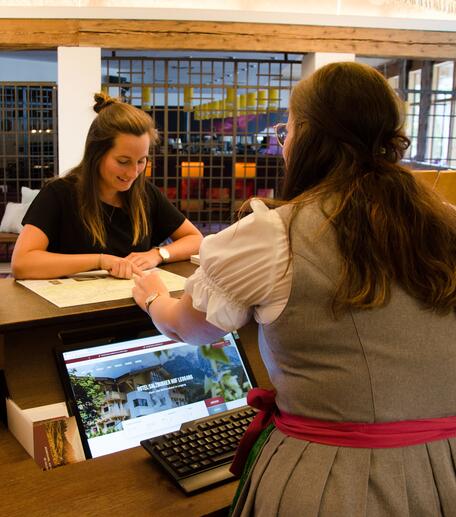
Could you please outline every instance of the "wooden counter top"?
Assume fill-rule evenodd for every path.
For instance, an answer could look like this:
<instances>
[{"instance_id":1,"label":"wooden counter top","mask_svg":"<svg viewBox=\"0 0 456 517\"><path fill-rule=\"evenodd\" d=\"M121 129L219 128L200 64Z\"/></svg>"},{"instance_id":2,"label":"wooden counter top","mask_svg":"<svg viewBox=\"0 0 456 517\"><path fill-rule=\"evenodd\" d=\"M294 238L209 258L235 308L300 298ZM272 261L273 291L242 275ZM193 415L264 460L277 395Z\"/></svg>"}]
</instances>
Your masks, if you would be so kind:
<instances>
[{"instance_id":1,"label":"wooden counter top","mask_svg":"<svg viewBox=\"0 0 456 517\"><path fill-rule=\"evenodd\" d=\"M137 315L141 312L132 298L107 302L63 308L59 308L18 283L12 278L0 279L0 333L13 329L40 326L48 324L52 320L61 322L75 320L81 321L94 319L107 310L119 316L126 315ZM186 261L166 265L164 269L186 277L190 276L197 267Z\"/></svg>"},{"instance_id":2,"label":"wooden counter top","mask_svg":"<svg viewBox=\"0 0 456 517\"><path fill-rule=\"evenodd\" d=\"M238 483L234 482L189 497L184 495L158 468L147 453L140 446L135 448L74 464L67 465L50 471L42 471L12 435L0 423L0 515L11 517L63 517L67 516L88 517L128 516L161 517L195 517L216 511L229 505Z\"/></svg>"}]
</instances>

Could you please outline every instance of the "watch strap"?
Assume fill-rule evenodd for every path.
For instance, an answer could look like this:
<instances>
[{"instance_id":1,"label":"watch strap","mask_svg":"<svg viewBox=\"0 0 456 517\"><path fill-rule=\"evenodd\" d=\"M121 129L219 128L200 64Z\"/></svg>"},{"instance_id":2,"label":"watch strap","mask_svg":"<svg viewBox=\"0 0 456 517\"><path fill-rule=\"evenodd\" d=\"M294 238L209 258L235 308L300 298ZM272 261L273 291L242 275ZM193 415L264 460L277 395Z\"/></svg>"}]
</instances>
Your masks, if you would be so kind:
<instances>
[{"instance_id":1,"label":"watch strap","mask_svg":"<svg viewBox=\"0 0 456 517\"><path fill-rule=\"evenodd\" d=\"M149 314L149 310L150 306L157 298L160 294L159 292L154 292L145 299L145 308L147 313Z\"/></svg>"}]
</instances>

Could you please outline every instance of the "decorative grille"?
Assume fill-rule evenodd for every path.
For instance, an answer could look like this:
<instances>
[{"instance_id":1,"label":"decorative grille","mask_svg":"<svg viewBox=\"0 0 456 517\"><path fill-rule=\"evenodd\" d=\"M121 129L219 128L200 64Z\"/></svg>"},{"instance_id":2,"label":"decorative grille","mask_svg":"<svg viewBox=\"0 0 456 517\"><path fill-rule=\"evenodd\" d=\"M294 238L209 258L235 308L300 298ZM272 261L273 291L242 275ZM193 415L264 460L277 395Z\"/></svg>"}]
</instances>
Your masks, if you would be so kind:
<instances>
[{"instance_id":1,"label":"decorative grille","mask_svg":"<svg viewBox=\"0 0 456 517\"><path fill-rule=\"evenodd\" d=\"M160 187L177 207L205 233L217 231L230 223L234 214L246 199L254 195L272 197L278 194L282 173L282 155L272 128L276 123L286 121L289 94L294 83L300 78L301 60L276 59L276 54L267 59L215 58L103 57L103 86L111 96L117 96L149 112L154 119L161 135L161 143L152 153L151 174L156 185Z\"/></svg>"},{"instance_id":2,"label":"decorative grille","mask_svg":"<svg viewBox=\"0 0 456 517\"><path fill-rule=\"evenodd\" d=\"M2 215L7 201L19 202L21 198L21 187L25 186L36 189L41 188L44 179L58 174L57 145L57 89L55 84L43 83L0 83L0 211Z\"/></svg>"}]
</instances>

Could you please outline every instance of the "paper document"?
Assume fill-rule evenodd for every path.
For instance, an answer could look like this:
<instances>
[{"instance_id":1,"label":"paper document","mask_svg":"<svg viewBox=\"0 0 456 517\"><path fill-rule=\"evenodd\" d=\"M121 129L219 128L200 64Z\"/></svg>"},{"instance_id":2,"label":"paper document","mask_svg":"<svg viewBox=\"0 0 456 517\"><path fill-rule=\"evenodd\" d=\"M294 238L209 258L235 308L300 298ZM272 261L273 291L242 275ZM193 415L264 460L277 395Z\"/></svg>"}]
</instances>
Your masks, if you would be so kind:
<instances>
[{"instance_id":1,"label":"paper document","mask_svg":"<svg viewBox=\"0 0 456 517\"><path fill-rule=\"evenodd\" d=\"M60 308L110 301L131 298L134 280L117 279L108 275L106 271L91 271L77 274L68 278L64 278L45 280L22 280L17 282ZM186 278L159 268L154 268L148 272L157 272L170 292L183 290Z\"/></svg>"}]
</instances>

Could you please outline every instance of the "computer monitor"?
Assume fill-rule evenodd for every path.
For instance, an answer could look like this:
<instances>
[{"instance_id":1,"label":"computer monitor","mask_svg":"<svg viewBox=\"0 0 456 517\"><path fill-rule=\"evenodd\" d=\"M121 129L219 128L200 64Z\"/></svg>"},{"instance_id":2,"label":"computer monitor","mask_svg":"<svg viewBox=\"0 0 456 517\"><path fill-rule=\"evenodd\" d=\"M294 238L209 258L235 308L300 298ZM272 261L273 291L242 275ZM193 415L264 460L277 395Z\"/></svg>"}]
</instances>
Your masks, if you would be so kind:
<instances>
[{"instance_id":1,"label":"computer monitor","mask_svg":"<svg viewBox=\"0 0 456 517\"><path fill-rule=\"evenodd\" d=\"M229 333L215 343L199 346L174 341L151 329L146 336L142 325L137 330L131 329L127 336L123 331L118 334L108 327L94 339L89 333L80 333L78 338L62 334L63 346L56 350L58 364L69 407L70 413L76 416L85 452L87 458L97 457L139 445L142 440L178 430L186 422L246 405L246 395L255 382L238 337L237 333Z\"/></svg>"}]
</instances>

